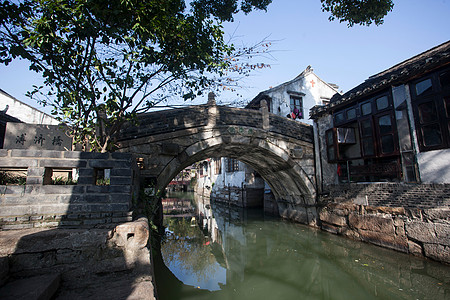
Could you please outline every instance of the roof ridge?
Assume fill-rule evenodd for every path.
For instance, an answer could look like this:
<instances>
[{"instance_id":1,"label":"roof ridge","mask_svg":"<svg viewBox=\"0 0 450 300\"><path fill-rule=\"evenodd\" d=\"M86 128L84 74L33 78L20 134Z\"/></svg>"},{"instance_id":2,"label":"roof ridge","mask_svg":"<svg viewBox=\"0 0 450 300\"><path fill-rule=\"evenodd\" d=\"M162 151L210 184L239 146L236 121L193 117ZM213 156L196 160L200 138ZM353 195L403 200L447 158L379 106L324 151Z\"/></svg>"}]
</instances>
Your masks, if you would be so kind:
<instances>
[{"instance_id":1,"label":"roof ridge","mask_svg":"<svg viewBox=\"0 0 450 300\"><path fill-rule=\"evenodd\" d=\"M393 71L403 65L405 65L413 62L426 54L434 52L440 48L445 48L445 46L450 47L450 40L447 41L442 43L430 49L424 51L400 62L391 67L373 75L369 76L367 80L382 76L388 73Z\"/></svg>"}]
</instances>

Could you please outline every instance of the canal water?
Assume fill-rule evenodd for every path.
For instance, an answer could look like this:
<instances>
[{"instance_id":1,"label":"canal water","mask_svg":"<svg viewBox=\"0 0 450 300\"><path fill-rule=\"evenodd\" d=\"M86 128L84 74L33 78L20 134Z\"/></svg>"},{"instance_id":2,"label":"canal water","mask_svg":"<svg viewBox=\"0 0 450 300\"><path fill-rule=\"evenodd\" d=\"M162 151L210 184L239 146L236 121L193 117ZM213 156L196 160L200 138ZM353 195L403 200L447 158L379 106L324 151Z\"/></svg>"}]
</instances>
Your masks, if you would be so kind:
<instances>
[{"instance_id":1,"label":"canal water","mask_svg":"<svg viewBox=\"0 0 450 300\"><path fill-rule=\"evenodd\" d=\"M261 210L244 210L217 204L204 199L192 200L192 196L180 194L176 196L188 200L198 208L192 215L174 212L164 217L166 230L161 243L161 253L154 253L155 277L159 300L193 299L247 299L346 299L426 299L439 300L450 299L450 267L435 262L326 233L303 225L265 216Z\"/></svg>"}]
</instances>

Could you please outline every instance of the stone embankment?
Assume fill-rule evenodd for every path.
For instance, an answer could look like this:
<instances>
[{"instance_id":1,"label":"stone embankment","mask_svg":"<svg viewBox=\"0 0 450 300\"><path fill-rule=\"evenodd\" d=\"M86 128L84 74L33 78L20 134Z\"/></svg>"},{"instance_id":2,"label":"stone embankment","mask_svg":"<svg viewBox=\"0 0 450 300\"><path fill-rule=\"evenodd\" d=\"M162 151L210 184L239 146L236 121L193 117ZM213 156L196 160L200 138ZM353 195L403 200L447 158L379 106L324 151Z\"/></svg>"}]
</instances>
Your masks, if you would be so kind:
<instances>
[{"instance_id":1,"label":"stone embankment","mask_svg":"<svg viewBox=\"0 0 450 300\"><path fill-rule=\"evenodd\" d=\"M121 224L112 229L69 229L61 228L47 229L39 228L5 231L0 231L0 287L0 299L155 299L153 280L151 256L148 246L149 234L148 220L144 217L135 221Z\"/></svg>"},{"instance_id":2,"label":"stone embankment","mask_svg":"<svg viewBox=\"0 0 450 300\"><path fill-rule=\"evenodd\" d=\"M320 225L323 230L354 239L419 256L424 256L431 259L450 264L450 208L440 208L430 209L395 207L360 205L349 202L344 203L329 203L319 210Z\"/></svg>"}]
</instances>

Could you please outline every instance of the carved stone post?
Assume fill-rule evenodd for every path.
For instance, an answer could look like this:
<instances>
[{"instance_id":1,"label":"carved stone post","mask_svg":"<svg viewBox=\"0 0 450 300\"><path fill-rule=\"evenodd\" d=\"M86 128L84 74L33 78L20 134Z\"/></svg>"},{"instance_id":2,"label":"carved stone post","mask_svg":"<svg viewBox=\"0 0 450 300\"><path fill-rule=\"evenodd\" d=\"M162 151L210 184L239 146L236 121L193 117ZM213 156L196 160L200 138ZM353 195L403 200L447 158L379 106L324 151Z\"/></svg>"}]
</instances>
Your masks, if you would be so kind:
<instances>
[{"instance_id":1,"label":"carved stone post","mask_svg":"<svg viewBox=\"0 0 450 300\"><path fill-rule=\"evenodd\" d=\"M208 93L208 98L207 105L216 105L215 94L213 92L209 92L211 93Z\"/></svg>"},{"instance_id":2,"label":"carved stone post","mask_svg":"<svg viewBox=\"0 0 450 300\"><path fill-rule=\"evenodd\" d=\"M208 95L208 99L207 103L208 107L208 127L212 128L216 125L217 109L215 98L215 94L212 92L211 91Z\"/></svg>"},{"instance_id":3,"label":"carved stone post","mask_svg":"<svg viewBox=\"0 0 450 300\"><path fill-rule=\"evenodd\" d=\"M269 116L267 102L266 100L261 100L260 105L260 109L262 113L263 125L263 129L265 130L269 130Z\"/></svg>"}]
</instances>

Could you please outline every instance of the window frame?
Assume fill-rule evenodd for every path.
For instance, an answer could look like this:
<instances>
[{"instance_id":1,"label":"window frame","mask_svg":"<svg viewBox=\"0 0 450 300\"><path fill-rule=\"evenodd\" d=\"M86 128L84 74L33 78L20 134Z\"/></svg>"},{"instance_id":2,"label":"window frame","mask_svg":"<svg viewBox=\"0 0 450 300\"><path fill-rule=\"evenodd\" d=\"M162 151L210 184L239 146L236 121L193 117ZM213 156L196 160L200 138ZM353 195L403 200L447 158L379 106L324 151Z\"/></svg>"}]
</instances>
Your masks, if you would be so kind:
<instances>
[{"instance_id":1,"label":"window frame","mask_svg":"<svg viewBox=\"0 0 450 300\"><path fill-rule=\"evenodd\" d=\"M388 157L398 155L400 154L399 147L398 135L398 131L396 127L396 122L394 114L394 111L385 112L373 116L374 122L373 121L374 127L376 140L377 157ZM393 151L388 153L384 153L383 150L382 137L391 135L393 139ZM387 117L385 116L389 116L392 128L392 131L382 133L380 128L379 121L382 117Z\"/></svg>"},{"instance_id":2,"label":"window frame","mask_svg":"<svg viewBox=\"0 0 450 300\"><path fill-rule=\"evenodd\" d=\"M239 160L232 158L227 158L226 171L228 173L235 172L239 171Z\"/></svg>"},{"instance_id":3,"label":"window frame","mask_svg":"<svg viewBox=\"0 0 450 300\"><path fill-rule=\"evenodd\" d=\"M450 107L446 105L446 100L450 102L450 85L446 87L441 86L440 76L446 72L450 72L450 68L447 67L421 77L409 83L409 87L411 95L413 115L420 153L421 152L446 149L450 148ZM425 142L425 138L424 129L427 127L437 125L439 126L441 139L441 143L427 146ZM421 113L420 106L427 103L433 103L436 113L436 119L424 120L421 117ZM427 93L424 95L417 95L416 90L416 84L429 79L431 80L432 86L431 92Z\"/></svg>"},{"instance_id":4,"label":"window frame","mask_svg":"<svg viewBox=\"0 0 450 300\"><path fill-rule=\"evenodd\" d=\"M291 95L293 94L289 95L290 105L290 112L293 112L294 108L297 107L297 108L300 112L300 117L297 118L300 119L304 119L304 112L303 101L303 97L298 95ZM297 105L297 100L299 101L298 104L298 106L295 105ZM294 104L292 104L292 102L294 99Z\"/></svg>"},{"instance_id":5,"label":"window frame","mask_svg":"<svg viewBox=\"0 0 450 300\"><path fill-rule=\"evenodd\" d=\"M369 114L371 115L367 115L363 118L358 119L358 125L360 137L360 145L361 157L364 158L373 158L377 157L378 152L377 150L378 148L376 138L376 132L374 124L373 115L374 114ZM363 142L365 139L369 139L370 137L372 142L373 148L373 154L371 155L366 153L363 146ZM371 126L371 135L369 136L364 136L363 133L363 128L361 124L366 121L369 121Z\"/></svg>"},{"instance_id":6,"label":"window frame","mask_svg":"<svg viewBox=\"0 0 450 300\"><path fill-rule=\"evenodd\" d=\"M217 175L221 174L221 168L222 170L221 164L222 166L221 162L221 158L214 158L215 168L215 175Z\"/></svg>"},{"instance_id":7,"label":"window frame","mask_svg":"<svg viewBox=\"0 0 450 300\"><path fill-rule=\"evenodd\" d=\"M328 162L338 162L339 160L339 150L337 140L337 129L338 128L334 127L327 130L326 129L325 135L326 151ZM330 159L330 157L329 152L332 147L333 151L334 158ZM328 137L331 132L331 135L332 141L331 146Z\"/></svg>"}]
</instances>

